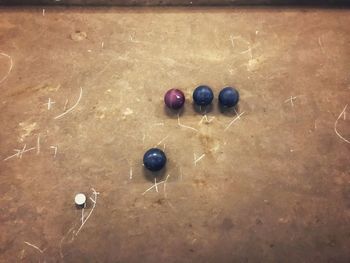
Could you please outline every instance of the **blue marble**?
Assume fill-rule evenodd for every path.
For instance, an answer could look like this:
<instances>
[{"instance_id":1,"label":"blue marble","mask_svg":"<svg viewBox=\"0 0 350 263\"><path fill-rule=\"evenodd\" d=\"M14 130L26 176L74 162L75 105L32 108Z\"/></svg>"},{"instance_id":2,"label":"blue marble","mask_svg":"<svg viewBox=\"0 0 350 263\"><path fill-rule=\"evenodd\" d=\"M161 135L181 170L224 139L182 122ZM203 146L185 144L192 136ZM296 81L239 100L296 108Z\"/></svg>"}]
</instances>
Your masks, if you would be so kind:
<instances>
[{"instance_id":1,"label":"blue marble","mask_svg":"<svg viewBox=\"0 0 350 263\"><path fill-rule=\"evenodd\" d=\"M239 94L237 90L235 88L231 87L226 87L222 89L219 94L219 102L222 106L227 107L231 107L236 106L239 100Z\"/></svg>"},{"instance_id":2,"label":"blue marble","mask_svg":"<svg viewBox=\"0 0 350 263\"><path fill-rule=\"evenodd\" d=\"M165 165L167 160L165 153L161 150L157 148L151 148L144 154L143 159L144 166L151 171L158 171L162 169Z\"/></svg>"},{"instance_id":3,"label":"blue marble","mask_svg":"<svg viewBox=\"0 0 350 263\"><path fill-rule=\"evenodd\" d=\"M196 88L193 93L193 99L196 104L200 106L206 106L210 104L211 104L212 100L213 100L214 96L213 92L210 87L203 85L201 85Z\"/></svg>"}]
</instances>

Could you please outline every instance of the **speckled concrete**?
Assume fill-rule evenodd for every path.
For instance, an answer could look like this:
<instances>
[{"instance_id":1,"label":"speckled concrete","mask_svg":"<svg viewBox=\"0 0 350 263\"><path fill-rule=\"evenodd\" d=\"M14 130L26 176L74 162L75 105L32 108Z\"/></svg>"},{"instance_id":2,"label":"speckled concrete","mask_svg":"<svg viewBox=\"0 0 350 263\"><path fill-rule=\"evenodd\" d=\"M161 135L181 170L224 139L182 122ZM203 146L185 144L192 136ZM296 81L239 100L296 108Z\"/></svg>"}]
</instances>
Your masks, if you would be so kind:
<instances>
[{"instance_id":1,"label":"speckled concrete","mask_svg":"<svg viewBox=\"0 0 350 263\"><path fill-rule=\"evenodd\" d=\"M0 108L0 262L350 262L350 143L350 112L340 115L346 104L350 104L350 10L285 9L53 9L0 9ZM152 184L141 163L144 151L158 144L164 148L169 160L163 179L168 181L142 195ZM229 123L237 117L233 112L221 113L217 105L217 96L220 88L233 84L240 92L239 118L228 127ZM206 121L192 105L191 93L198 84L211 85L216 96L212 109L208 109ZM185 108L179 117L163 108L163 93L172 86L182 89L187 97ZM74 207L73 198L78 191L94 197L91 188L99 192L95 206L90 199L84 215L85 219L92 213L81 229L81 211ZM72 107L72 111L59 118L54 118ZM334 126L338 117L336 127L343 140L335 133ZM53 102L48 110L49 99Z\"/></svg>"}]
</instances>

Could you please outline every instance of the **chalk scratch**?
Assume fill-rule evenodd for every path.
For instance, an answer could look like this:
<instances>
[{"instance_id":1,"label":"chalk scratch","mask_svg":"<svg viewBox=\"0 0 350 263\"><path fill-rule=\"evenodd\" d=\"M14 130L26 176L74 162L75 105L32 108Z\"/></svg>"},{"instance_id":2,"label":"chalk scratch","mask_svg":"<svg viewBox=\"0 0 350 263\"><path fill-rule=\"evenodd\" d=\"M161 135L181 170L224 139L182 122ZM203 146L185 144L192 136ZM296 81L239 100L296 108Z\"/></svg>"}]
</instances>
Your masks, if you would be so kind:
<instances>
[{"instance_id":1,"label":"chalk scratch","mask_svg":"<svg viewBox=\"0 0 350 263\"><path fill-rule=\"evenodd\" d=\"M294 107L294 99L295 101L298 96L289 96L291 97L287 99L283 102L285 103L290 102L292 107Z\"/></svg>"},{"instance_id":2,"label":"chalk scratch","mask_svg":"<svg viewBox=\"0 0 350 263\"><path fill-rule=\"evenodd\" d=\"M133 177L133 171L132 167L130 167L129 174L129 179L131 180Z\"/></svg>"},{"instance_id":3,"label":"chalk scratch","mask_svg":"<svg viewBox=\"0 0 350 263\"><path fill-rule=\"evenodd\" d=\"M5 53L0 52L0 55L5 57L9 59L10 61L10 66L7 72L4 77L0 79L0 84L6 80L11 72L13 67L13 61L11 56Z\"/></svg>"},{"instance_id":4,"label":"chalk scratch","mask_svg":"<svg viewBox=\"0 0 350 263\"><path fill-rule=\"evenodd\" d=\"M83 90L81 86L80 91L80 93L77 101L72 107L65 111L61 114L55 117L54 118L54 119L58 119L64 116L73 110L79 103L82 97Z\"/></svg>"},{"instance_id":5,"label":"chalk scratch","mask_svg":"<svg viewBox=\"0 0 350 263\"><path fill-rule=\"evenodd\" d=\"M231 34L230 36L230 40L232 48L235 48L234 39L235 39Z\"/></svg>"},{"instance_id":6,"label":"chalk scratch","mask_svg":"<svg viewBox=\"0 0 350 263\"><path fill-rule=\"evenodd\" d=\"M349 143L350 145L350 141L342 136L338 131L337 129L337 125L339 120L343 115L344 117L344 121L345 119L346 110L348 105L349 104L346 104L343 110L340 114L336 120L334 124L334 130L338 137L347 143Z\"/></svg>"},{"instance_id":7,"label":"chalk scratch","mask_svg":"<svg viewBox=\"0 0 350 263\"><path fill-rule=\"evenodd\" d=\"M53 101L51 101L51 98L49 98L47 103L43 104L46 105L47 105L47 109L50 110L52 105L56 103Z\"/></svg>"},{"instance_id":8,"label":"chalk scratch","mask_svg":"<svg viewBox=\"0 0 350 263\"><path fill-rule=\"evenodd\" d=\"M40 134L38 134L37 139L37 154L41 153L40 152Z\"/></svg>"},{"instance_id":9,"label":"chalk scratch","mask_svg":"<svg viewBox=\"0 0 350 263\"><path fill-rule=\"evenodd\" d=\"M169 173L164 181L163 188L165 198L167 198L166 188L166 184L168 179L170 176L170 175Z\"/></svg>"},{"instance_id":10,"label":"chalk scratch","mask_svg":"<svg viewBox=\"0 0 350 263\"><path fill-rule=\"evenodd\" d=\"M69 229L65 235L64 235L60 241L60 247L59 245L60 255L62 259L64 256L62 249L63 243L63 242L65 239L69 234L72 230L74 230L74 225L73 227ZM74 235L74 231L73 232Z\"/></svg>"},{"instance_id":11,"label":"chalk scratch","mask_svg":"<svg viewBox=\"0 0 350 263\"><path fill-rule=\"evenodd\" d=\"M160 141L155 145L158 146L166 140L169 136L169 134L166 136Z\"/></svg>"},{"instance_id":12,"label":"chalk scratch","mask_svg":"<svg viewBox=\"0 0 350 263\"><path fill-rule=\"evenodd\" d=\"M197 163L198 162L204 158L205 156L205 154L203 154L199 157L197 159L195 152L194 154L194 163L195 167Z\"/></svg>"},{"instance_id":13,"label":"chalk scratch","mask_svg":"<svg viewBox=\"0 0 350 263\"><path fill-rule=\"evenodd\" d=\"M64 111L67 109L68 99L66 99L65 104L63 110Z\"/></svg>"},{"instance_id":14,"label":"chalk scratch","mask_svg":"<svg viewBox=\"0 0 350 263\"><path fill-rule=\"evenodd\" d=\"M320 47L323 54L325 54L325 49L324 51L323 43L320 35L318 38L318 43Z\"/></svg>"},{"instance_id":15,"label":"chalk scratch","mask_svg":"<svg viewBox=\"0 0 350 263\"><path fill-rule=\"evenodd\" d=\"M45 249L43 250L41 249L37 246L26 241L24 241L25 245L26 243L27 245L32 247L37 250L41 253L42 253L46 250Z\"/></svg>"},{"instance_id":16,"label":"chalk scratch","mask_svg":"<svg viewBox=\"0 0 350 263\"><path fill-rule=\"evenodd\" d=\"M158 185L162 184L163 183L165 182L163 181L162 181L158 183L157 184L155 179L155 183L141 194L143 195L147 194L146 193L154 188L156 188L156 190L158 193L157 188L158 190Z\"/></svg>"},{"instance_id":17,"label":"chalk scratch","mask_svg":"<svg viewBox=\"0 0 350 263\"><path fill-rule=\"evenodd\" d=\"M241 118L241 116L246 112L243 112L241 113L235 118L230 122L224 130L225 131L230 128L231 125L239 119Z\"/></svg>"},{"instance_id":18,"label":"chalk scratch","mask_svg":"<svg viewBox=\"0 0 350 263\"><path fill-rule=\"evenodd\" d=\"M203 116L200 121L199 124L202 124L205 119L205 123L209 123L213 121L215 118L215 117L208 118L206 114L204 115Z\"/></svg>"},{"instance_id":19,"label":"chalk scratch","mask_svg":"<svg viewBox=\"0 0 350 263\"><path fill-rule=\"evenodd\" d=\"M82 220L81 226L79 228L75 234L75 236L77 236L83 227L90 217L94 210L96 206L97 201L97 197L100 193L98 192L93 188L90 189L94 192L92 193L94 198L89 197L91 198L89 199L93 202L93 206L90 211L86 218Z\"/></svg>"},{"instance_id":20,"label":"chalk scratch","mask_svg":"<svg viewBox=\"0 0 350 263\"><path fill-rule=\"evenodd\" d=\"M178 125L181 127L193 130L197 132L198 132L198 130L192 127L184 125L180 123L180 119L179 114L177 115L178 119L177 117L178 121Z\"/></svg>"},{"instance_id":21,"label":"chalk scratch","mask_svg":"<svg viewBox=\"0 0 350 263\"><path fill-rule=\"evenodd\" d=\"M58 146L50 146L50 149L54 149L54 158L56 158Z\"/></svg>"},{"instance_id":22,"label":"chalk scratch","mask_svg":"<svg viewBox=\"0 0 350 263\"><path fill-rule=\"evenodd\" d=\"M26 148L26 143L21 150L17 149L14 149L14 150L16 153L12 155L7 157L8 158L3 159L3 161L6 161L12 158L16 157L20 159L21 159L24 153L37 149L34 147L27 149Z\"/></svg>"}]
</instances>

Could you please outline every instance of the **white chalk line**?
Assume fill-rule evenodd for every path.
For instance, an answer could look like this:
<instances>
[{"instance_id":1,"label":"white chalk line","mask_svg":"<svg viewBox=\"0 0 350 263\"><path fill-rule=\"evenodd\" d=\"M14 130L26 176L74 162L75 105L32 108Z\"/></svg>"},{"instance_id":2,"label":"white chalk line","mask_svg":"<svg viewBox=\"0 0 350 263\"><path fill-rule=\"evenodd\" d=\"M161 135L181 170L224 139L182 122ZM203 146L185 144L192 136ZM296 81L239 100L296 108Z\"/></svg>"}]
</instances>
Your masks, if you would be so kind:
<instances>
[{"instance_id":1,"label":"white chalk line","mask_svg":"<svg viewBox=\"0 0 350 263\"><path fill-rule=\"evenodd\" d=\"M26 150L26 145L25 143L23 147L21 151L20 149L19 155L20 160L21 159L25 150ZM18 149L15 149L15 151L18 151Z\"/></svg>"},{"instance_id":2,"label":"white chalk line","mask_svg":"<svg viewBox=\"0 0 350 263\"><path fill-rule=\"evenodd\" d=\"M100 194L99 192L95 192L97 191L93 188L90 189L93 191L94 198L93 200L90 196L90 200L93 202L93 206L90 211L86 218L83 220L82 221L81 225L75 234L76 237L81 230L90 217L96 206L97 201L97 197L99 193Z\"/></svg>"},{"instance_id":3,"label":"white chalk line","mask_svg":"<svg viewBox=\"0 0 350 263\"><path fill-rule=\"evenodd\" d=\"M350 145L350 141L345 138L338 132L337 128L338 120L342 117L340 116L344 115L344 120L345 118L346 111L348 104L346 104L343 110L340 114L336 120L334 124L334 130L338 137L340 138L347 143L349 143Z\"/></svg>"},{"instance_id":4,"label":"white chalk line","mask_svg":"<svg viewBox=\"0 0 350 263\"><path fill-rule=\"evenodd\" d=\"M161 184L165 182L164 181L160 181L162 182L156 183L154 184L142 193L142 195L145 195L146 193L154 188L159 187L157 186Z\"/></svg>"},{"instance_id":5,"label":"white chalk line","mask_svg":"<svg viewBox=\"0 0 350 263\"><path fill-rule=\"evenodd\" d=\"M11 71L12 71L13 65L13 61L11 57L11 56L8 55L8 54L1 52L0 51L0 55L1 55L9 59L10 61L10 66L7 72L3 78L1 79L0 80L0 84L5 81L8 77Z\"/></svg>"},{"instance_id":6,"label":"white chalk line","mask_svg":"<svg viewBox=\"0 0 350 263\"><path fill-rule=\"evenodd\" d=\"M158 186L156 178L154 178L154 183L157 194L159 191L158 190Z\"/></svg>"},{"instance_id":7,"label":"white chalk line","mask_svg":"<svg viewBox=\"0 0 350 263\"><path fill-rule=\"evenodd\" d=\"M47 109L50 110L51 109L51 105L55 104L57 102L51 101L51 98L49 98L47 103L43 104L46 105L47 105Z\"/></svg>"},{"instance_id":8,"label":"white chalk line","mask_svg":"<svg viewBox=\"0 0 350 263\"><path fill-rule=\"evenodd\" d=\"M287 99L283 102L285 103L290 102L292 107L294 107L294 105L293 101L297 99L296 98L299 96L289 96L291 97Z\"/></svg>"},{"instance_id":9,"label":"white chalk line","mask_svg":"<svg viewBox=\"0 0 350 263\"><path fill-rule=\"evenodd\" d=\"M81 224L83 224L84 220L84 213L85 207L84 207L80 210L82 211L81 220Z\"/></svg>"},{"instance_id":10,"label":"white chalk line","mask_svg":"<svg viewBox=\"0 0 350 263\"><path fill-rule=\"evenodd\" d=\"M19 155L20 151L14 150L18 152L17 153L7 157L8 158L3 159L3 161L6 161L14 157L19 157Z\"/></svg>"},{"instance_id":11,"label":"white chalk line","mask_svg":"<svg viewBox=\"0 0 350 263\"><path fill-rule=\"evenodd\" d=\"M73 110L79 103L82 97L83 90L81 86L80 88L80 92L79 97L77 101L72 107L65 111L61 114L55 117L54 118L54 119L58 119L64 116Z\"/></svg>"},{"instance_id":12,"label":"white chalk line","mask_svg":"<svg viewBox=\"0 0 350 263\"><path fill-rule=\"evenodd\" d=\"M235 47L234 40L235 39L231 34L230 37L230 41L233 49Z\"/></svg>"},{"instance_id":13,"label":"white chalk line","mask_svg":"<svg viewBox=\"0 0 350 263\"><path fill-rule=\"evenodd\" d=\"M68 236L71 231L74 230L74 226L70 228L67 232L62 238L60 241L60 247L59 251L60 249L60 255L62 259L64 257L64 255L62 251L62 247L64 239Z\"/></svg>"},{"instance_id":14,"label":"white chalk line","mask_svg":"<svg viewBox=\"0 0 350 263\"><path fill-rule=\"evenodd\" d=\"M197 132L198 132L198 130L192 127L184 125L180 123L180 119L179 114L177 115L178 119L178 125L181 127L193 130Z\"/></svg>"},{"instance_id":15,"label":"white chalk line","mask_svg":"<svg viewBox=\"0 0 350 263\"><path fill-rule=\"evenodd\" d=\"M208 123L212 122L215 118L215 116L210 119L209 120L206 114L201 118L201 119L199 123L200 124L204 123L203 122L203 120L207 121L205 122Z\"/></svg>"},{"instance_id":16,"label":"white chalk line","mask_svg":"<svg viewBox=\"0 0 350 263\"><path fill-rule=\"evenodd\" d=\"M37 139L37 154L40 154L40 134L38 134Z\"/></svg>"},{"instance_id":17,"label":"white chalk line","mask_svg":"<svg viewBox=\"0 0 350 263\"><path fill-rule=\"evenodd\" d=\"M229 127L230 129L230 127L233 123L239 119L240 119L240 117L246 112L241 112L243 113L240 113L237 117L232 120L224 130L225 132Z\"/></svg>"},{"instance_id":18,"label":"white chalk line","mask_svg":"<svg viewBox=\"0 0 350 263\"><path fill-rule=\"evenodd\" d=\"M39 251L41 253L42 253L46 250L45 249L43 250L38 247L37 246L26 241L24 241L25 245L26 243L27 245L32 247Z\"/></svg>"},{"instance_id":19,"label":"white chalk line","mask_svg":"<svg viewBox=\"0 0 350 263\"><path fill-rule=\"evenodd\" d=\"M24 153L37 149L35 147L31 147L33 148L26 149L26 143L21 150L17 149L15 149L13 150L17 153L15 154L14 154L5 158L5 159L2 160L5 161L6 161L12 158L16 157L20 159L21 159Z\"/></svg>"},{"instance_id":20,"label":"white chalk line","mask_svg":"<svg viewBox=\"0 0 350 263\"><path fill-rule=\"evenodd\" d=\"M133 177L133 172L132 167L130 167L129 174L129 179L131 180Z\"/></svg>"},{"instance_id":21,"label":"white chalk line","mask_svg":"<svg viewBox=\"0 0 350 263\"><path fill-rule=\"evenodd\" d=\"M197 163L198 162L204 158L205 156L205 154L203 154L199 157L197 159L195 153L194 155L194 163L195 167Z\"/></svg>"},{"instance_id":22,"label":"white chalk line","mask_svg":"<svg viewBox=\"0 0 350 263\"><path fill-rule=\"evenodd\" d=\"M58 147L59 146L50 146L50 149L54 149L54 158L56 158Z\"/></svg>"},{"instance_id":23,"label":"white chalk line","mask_svg":"<svg viewBox=\"0 0 350 263\"><path fill-rule=\"evenodd\" d=\"M325 52L322 41L321 36L319 36L318 39L318 43L320 47L323 54L325 53Z\"/></svg>"},{"instance_id":24,"label":"white chalk line","mask_svg":"<svg viewBox=\"0 0 350 263\"><path fill-rule=\"evenodd\" d=\"M247 45L249 46L248 49L241 52L239 53L242 54L249 52L250 59L252 60L253 59L251 45L250 47L250 43Z\"/></svg>"},{"instance_id":25,"label":"white chalk line","mask_svg":"<svg viewBox=\"0 0 350 263\"><path fill-rule=\"evenodd\" d=\"M158 146L166 140L169 136L169 134L166 136L160 141L155 145L155 147Z\"/></svg>"},{"instance_id":26,"label":"white chalk line","mask_svg":"<svg viewBox=\"0 0 350 263\"><path fill-rule=\"evenodd\" d=\"M67 98L64 106L63 111L66 111L67 105L69 100Z\"/></svg>"},{"instance_id":27,"label":"white chalk line","mask_svg":"<svg viewBox=\"0 0 350 263\"><path fill-rule=\"evenodd\" d=\"M170 176L170 175L169 173L164 181L163 188L164 195L166 199L167 197L166 188L166 184L168 179Z\"/></svg>"}]
</instances>

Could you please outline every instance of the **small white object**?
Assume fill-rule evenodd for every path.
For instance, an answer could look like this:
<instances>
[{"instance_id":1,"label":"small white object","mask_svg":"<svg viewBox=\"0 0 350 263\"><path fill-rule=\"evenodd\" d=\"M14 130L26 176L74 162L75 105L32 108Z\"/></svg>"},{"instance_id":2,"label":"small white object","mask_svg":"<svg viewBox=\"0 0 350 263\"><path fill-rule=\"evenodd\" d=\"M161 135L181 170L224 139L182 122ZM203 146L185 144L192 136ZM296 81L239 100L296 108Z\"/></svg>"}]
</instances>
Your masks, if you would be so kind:
<instances>
[{"instance_id":1,"label":"small white object","mask_svg":"<svg viewBox=\"0 0 350 263\"><path fill-rule=\"evenodd\" d=\"M75 200L75 204L79 206L83 206L85 204L86 200L86 196L82 193L78 193L77 195L76 193Z\"/></svg>"}]
</instances>

